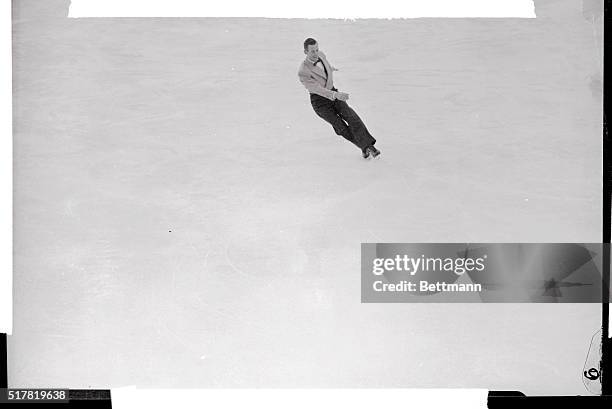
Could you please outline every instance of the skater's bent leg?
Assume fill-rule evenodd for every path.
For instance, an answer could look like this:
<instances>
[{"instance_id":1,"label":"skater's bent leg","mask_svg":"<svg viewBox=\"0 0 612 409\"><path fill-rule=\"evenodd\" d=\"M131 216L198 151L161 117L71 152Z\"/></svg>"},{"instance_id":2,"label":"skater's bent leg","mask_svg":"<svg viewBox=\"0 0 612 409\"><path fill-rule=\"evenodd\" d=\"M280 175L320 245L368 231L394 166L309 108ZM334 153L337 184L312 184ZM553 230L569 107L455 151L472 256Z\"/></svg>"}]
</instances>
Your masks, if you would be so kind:
<instances>
[{"instance_id":1,"label":"skater's bent leg","mask_svg":"<svg viewBox=\"0 0 612 409\"><path fill-rule=\"evenodd\" d=\"M336 134L342 136L343 138L359 147L361 147L356 142L354 136L349 127L337 113L332 104L321 106L313 107L317 115L323 119L330 124L333 128Z\"/></svg>"},{"instance_id":2,"label":"skater's bent leg","mask_svg":"<svg viewBox=\"0 0 612 409\"><path fill-rule=\"evenodd\" d=\"M363 122L356 112L344 101L335 100L336 109L340 116L348 125L354 137L356 144L362 149L368 146L374 145L376 141L372 136Z\"/></svg>"}]
</instances>

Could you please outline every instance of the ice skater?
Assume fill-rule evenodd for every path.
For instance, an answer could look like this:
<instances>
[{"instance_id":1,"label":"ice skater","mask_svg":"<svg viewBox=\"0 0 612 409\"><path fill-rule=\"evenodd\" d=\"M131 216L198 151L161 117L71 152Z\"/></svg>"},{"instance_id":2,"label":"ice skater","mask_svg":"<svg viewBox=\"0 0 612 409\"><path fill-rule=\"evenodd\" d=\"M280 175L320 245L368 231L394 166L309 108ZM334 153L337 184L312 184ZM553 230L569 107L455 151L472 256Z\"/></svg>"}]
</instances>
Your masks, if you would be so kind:
<instances>
[{"instance_id":1,"label":"ice skater","mask_svg":"<svg viewBox=\"0 0 612 409\"><path fill-rule=\"evenodd\" d=\"M310 93L310 100L315 113L326 121L330 123L336 133L355 145L361 150L363 158L375 158L381 153L374 145L376 141L369 132L365 125L358 115L346 102L349 97L348 93L338 91L333 84L333 71L339 71L329 63L324 53L319 50L317 40L308 37L304 42L304 52L306 56L299 69L298 76L300 81Z\"/></svg>"}]
</instances>

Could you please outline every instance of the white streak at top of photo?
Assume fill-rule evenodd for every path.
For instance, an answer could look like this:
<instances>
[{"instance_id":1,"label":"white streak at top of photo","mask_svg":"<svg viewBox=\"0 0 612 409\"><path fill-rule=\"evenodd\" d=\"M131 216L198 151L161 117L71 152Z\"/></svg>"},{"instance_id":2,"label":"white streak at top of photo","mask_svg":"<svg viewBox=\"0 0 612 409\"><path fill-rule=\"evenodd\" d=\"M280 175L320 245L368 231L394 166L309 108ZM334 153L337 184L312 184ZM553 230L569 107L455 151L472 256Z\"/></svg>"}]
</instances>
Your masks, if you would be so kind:
<instances>
[{"instance_id":1,"label":"white streak at top of photo","mask_svg":"<svg viewBox=\"0 0 612 409\"><path fill-rule=\"evenodd\" d=\"M375 2L355 2L348 0L313 0L303 3L299 3L276 0L261 0L256 2L244 0L228 0L221 2L205 2L189 0L149 0L145 2L138 0L71 0L69 16L74 18L83 17L258 17L281 18L321 18L344 19L371 18L418 18L437 17L460 18L535 18L533 0L415 0L400 2L393 0L379 0Z\"/></svg>"}]
</instances>

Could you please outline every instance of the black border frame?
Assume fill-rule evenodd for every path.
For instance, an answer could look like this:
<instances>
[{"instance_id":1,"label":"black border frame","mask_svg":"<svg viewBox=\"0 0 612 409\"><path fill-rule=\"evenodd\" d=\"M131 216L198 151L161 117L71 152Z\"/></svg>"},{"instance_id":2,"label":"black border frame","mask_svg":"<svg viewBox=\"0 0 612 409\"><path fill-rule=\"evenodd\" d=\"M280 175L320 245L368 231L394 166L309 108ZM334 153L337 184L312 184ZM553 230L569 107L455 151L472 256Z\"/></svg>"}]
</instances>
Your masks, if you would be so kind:
<instances>
[{"instance_id":1,"label":"black border frame","mask_svg":"<svg viewBox=\"0 0 612 409\"><path fill-rule=\"evenodd\" d=\"M544 405L578 404L582 406L586 405L590 408L607 407L612 407L612 340L608 331L610 322L609 309L610 294L608 290L610 281L610 246L603 246L604 250L603 254L602 273L604 281L602 299L602 347L601 372L602 396L526 396L522 393L517 391L489 391L487 405L490 408L540 408ZM611 67L610 53L606 53L605 44L611 43L610 38L610 0L603 0L603 28L604 32L603 51L603 117L602 142L603 158L602 175L603 179L602 188L603 195L602 206L602 243L610 243L611 235L611 210L612 198L611 193L612 163L610 155L610 140L608 131L607 112L610 106L610 81L605 80L606 67ZM112 408L111 391L107 389L103 390L94 389L90 390L82 389L78 389L69 391L69 403L57 403L62 408L76 406L106 408ZM8 368L7 333L0 333L0 390L8 388Z\"/></svg>"}]
</instances>

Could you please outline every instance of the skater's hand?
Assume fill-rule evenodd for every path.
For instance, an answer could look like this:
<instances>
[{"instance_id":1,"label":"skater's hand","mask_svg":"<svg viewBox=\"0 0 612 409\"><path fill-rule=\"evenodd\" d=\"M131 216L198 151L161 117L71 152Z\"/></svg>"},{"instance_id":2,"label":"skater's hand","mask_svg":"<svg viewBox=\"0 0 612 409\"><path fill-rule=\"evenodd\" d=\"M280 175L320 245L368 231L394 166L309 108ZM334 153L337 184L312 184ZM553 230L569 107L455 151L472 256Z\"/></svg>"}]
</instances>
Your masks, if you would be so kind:
<instances>
[{"instance_id":1,"label":"skater's hand","mask_svg":"<svg viewBox=\"0 0 612 409\"><path fill-rule=\"evenodd\" d=\"M337 92L336 97L336 99L338 99L342 101L345 101L349 99L349 94L344 92Z\"/></svg>"}]
</instances>

